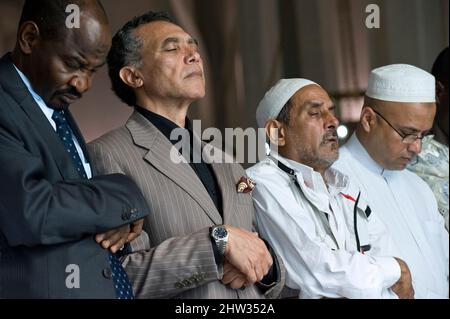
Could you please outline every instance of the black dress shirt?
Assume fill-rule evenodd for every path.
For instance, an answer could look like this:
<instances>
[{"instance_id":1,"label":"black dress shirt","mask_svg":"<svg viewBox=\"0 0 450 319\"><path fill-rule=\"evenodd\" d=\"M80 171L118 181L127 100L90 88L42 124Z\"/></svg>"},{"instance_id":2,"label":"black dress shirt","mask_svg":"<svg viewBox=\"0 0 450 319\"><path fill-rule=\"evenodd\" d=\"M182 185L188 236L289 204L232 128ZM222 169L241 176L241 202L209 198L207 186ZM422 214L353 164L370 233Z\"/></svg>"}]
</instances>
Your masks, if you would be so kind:
<instances>
[{"instance_id":1,"label":"black dress shirt","mask_svg":"<svg viewBox=\"0 0 450 319\"><path fill-rule=\"evenodd\" d=\"M184 148L179 149L180 153L184 156L206 189L220 214L223 218L223 213L222 198L219 186L215 175L210 164L205 163L202 158L201 149L201 145L194 145L193 133L191 124L189 119L186 117L186 134L189 134L189 147L190 151L189 154L183 154ZM152 123L171 143L175 145L180 142L182 137L178 135L178 139L171 139L171 134L174 129L179 129L180 127L176 124L168 119L160 115L138 106L137 105L136 110ZM194 158L194 152L200 152Z\"/></svg>"}]
</instances>

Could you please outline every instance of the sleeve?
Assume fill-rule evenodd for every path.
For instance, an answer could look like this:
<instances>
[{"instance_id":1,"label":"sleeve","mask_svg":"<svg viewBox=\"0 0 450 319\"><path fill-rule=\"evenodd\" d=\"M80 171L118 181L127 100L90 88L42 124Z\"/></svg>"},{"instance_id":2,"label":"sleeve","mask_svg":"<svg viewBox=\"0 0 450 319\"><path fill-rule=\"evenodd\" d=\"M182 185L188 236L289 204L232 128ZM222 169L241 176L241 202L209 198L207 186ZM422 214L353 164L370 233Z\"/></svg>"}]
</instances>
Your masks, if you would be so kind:
<instances>
[{"instance_id":1,"label":"sleeve","mask_svg":"<svg viewBox=\"0 0 450 319\"><path fill-rule=\"evenodd\" d=\"M151 247L147 233L144 232L130 244L134 252L124 257L123 264L133 285L133 289L137 298L141 299L166 298L170 298L187 291L221 279L223 275L223 268L217 266L215 260L209 235L209 228L204 228L195 233L180 237L174 237L166 240L156 246Z\"/></svg>"},{"instance_id":2,"label":"sleeve","mask_svg":"<svg viewBox=\"0 0 450 319\"><path fill-rule=\"evenodd\" d=\"M99 176L89 180L76 180L52 183L46 179L47 171L41 158L31 153L25 148L24 143L16 137L6 125L2 116L0 126L0 230L9 245L14 246L24 245L30 247L41 245L58 244L81 239L87 235L92 235L104 232L142 218L147 215L149 211L144 199L137 187L130 179L122 175Z\"/></svg>"},{"instance_id":3,"label":"sleeve","mask_svg":"<svg viewBox=\"0 0 450 319\"><path fill-rule=\"evenodd\" d=\"M316 234L314 222L308 212L302 211L290 189L277 186L270 189L261 181L257 182L257 186L254 191L254 202L257 213L257 219L259 228L283 259L286 269L286 285L293 289L300 289L300 298L372 298L395 297L385 291L391 284L393 273L397 274L396 279L400 278L400 267L394 263L394 259L390 257L375 259L357 252L351 252L343 250L333 250ZM389 268L389 275L386 273Z\"/></svg>"},{"instance_id":4,"label":"sleeve","mask_svg":"<svg viewBox=\"0 0 450 319\"><path fill-rule=\"evenodd\" d=\"M425 194L426 198L427 206L429 210L430 220L427 220L425 226L429 234L432 238L431 240L436 243L437 254L444 256L444 262L447 280L447 286L449 282L449 242L450 244L449 233L447 229L446 230L445 222L438 210L438 205L434 195L428 185L424 185L424 190L421 194Z\"/></svg>"},{"instance_id":5,"label":"sleeve","mask_svg":"<svg viewBox=\"0 0 450 319\"><path fill-rule=\"evenodd\" d=\"M140 299L171 298L189 290L193 289L214 281L220 280L223 276L223 267L216 264L211 241L209 227L188 235L170 238L156 245L152 244L147 233L143 231L140 236L129 244L131 252L123 257L123 264L132 283L136 297ZM101 173L110 173L124 171L105 145L100 142L88 144L89 152L95 169Z\"/></svg>"},{"instance_id":6,"label":"sleeve","mask_svg":"<svg viewBox=\"0 0 450 319\"><path fill-rule=\"evenodd\" d=\"M391 257L394 256L398 257L400 254L394 243L392 237L383 223L378 217L375 212L373 212L369 221L369 232L371 247L370 255L375 259L386 274L386 286L392 286L397 282L398 278L396 268L392 264L396 265L398 268L398 263Z\"/></svg>"},{"instance_id":7,"label":"sleeve","mask_svg":"<svg viewBox=\"0 0 450 319\"><path fill-rule=\"evenodd\" d=\"M266 245L271 255L273 260L273 264L268 273L257 285L264 294L267 299L275 299L280 296L285 283L285 271L284 264L280 256L277 255L271 245L266 240L262 238Z\"/></svg>"}]
</instances>

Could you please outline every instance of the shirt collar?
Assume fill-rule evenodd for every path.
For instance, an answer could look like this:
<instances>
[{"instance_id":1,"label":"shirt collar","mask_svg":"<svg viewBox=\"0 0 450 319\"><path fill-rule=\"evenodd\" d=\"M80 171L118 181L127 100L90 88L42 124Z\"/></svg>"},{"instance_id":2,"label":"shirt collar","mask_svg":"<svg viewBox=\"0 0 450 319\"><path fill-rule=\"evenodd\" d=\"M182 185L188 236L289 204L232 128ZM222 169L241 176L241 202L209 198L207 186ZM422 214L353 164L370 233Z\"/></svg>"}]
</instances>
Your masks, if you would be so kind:
<instances>
[{"instance_id":1,"label":"shirt collar","mask_svg":"<svg viewBox=\"0 0 450 319\"><path fill-rule=\"evenodd\" d=\"M386 176L391 174L394 172L385 169L380 165L373 159L359 140L355 132L348 141L345 145L349 152L351 154L365 167L372 172L378 175Z\"/></svg>"},{"instance_id":2,"label":"shirt collar","mask_svg":"<svg viewBox=\"0 0 450 319\"><path fill-rule=\"evenodd\" d=\"M178 139L171 139L171 134L174 129L178 129L182 128L175 123L165 117L139 106L135 106L136 110L148 120L174 145L180 141L181 137L182 136L178 136ZM187 129L192 137L192 130L190 121L186 116L186 122L185 120L186 125L185 129Z\"/></svg>"},{"instance_id":3,"label":"shirt collar","mask_svg":"<svg viewBox=\"0 0 450 319\"><path fill-rule=\"evenodd\" d=\"M56 128L56 127L53 120L52 121L52 116L54 111L52 108L48 107L42 98L33 89L29 80L23 72L22 72L13 64L14 67L17 72L31 95L42 111L51 124L54 129Z\"/></svg>"},{"instance_id":4,"label":"shirt collar","mask_svg":"<svg viewBox=\"0 0 450 319\"><path fill-rule=\"evenodd\" d=\"M18 73L23 82L34 99L38 102L38 101L42 101L43 103L43 100L33 89L30 82L24 73L22 72L13 64L14 67Z\"/></svg>"},{"instance_id":5,"label":"shirt collar","mask_svg":"<svg viewBox=\"0 0 450 319\"><path fill-rule=\"evenodd\" d=\"M325 172L325 182L321 174L315 171L310 167L289 159L285 158L277 153L274 152L270 155L289 167L294 170L296 174L304 183L307 187L315 191L320 191L320 189L327 192L333 196L341 191L348 186L349 181L347 176L338 171L331 167Z\"/></svg>"}]
</instances>

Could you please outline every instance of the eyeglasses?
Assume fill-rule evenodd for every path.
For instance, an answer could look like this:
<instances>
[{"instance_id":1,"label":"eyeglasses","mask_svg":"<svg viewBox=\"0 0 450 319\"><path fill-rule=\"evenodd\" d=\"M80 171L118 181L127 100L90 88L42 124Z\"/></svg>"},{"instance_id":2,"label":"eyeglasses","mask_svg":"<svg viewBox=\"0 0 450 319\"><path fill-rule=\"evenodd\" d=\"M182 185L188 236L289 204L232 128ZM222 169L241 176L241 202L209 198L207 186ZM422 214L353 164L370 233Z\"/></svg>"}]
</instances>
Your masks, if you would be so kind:
<instances>
[{"instance_id":1,"label":"eyeglasses","mask_svg":"<svg viewBox=\"0 0 450 319\"><path fill-rule=\"evenodd\" d=\"M378 112L375 109L371 108L374 112L386 122L402 139L402 142L406 144L412 144L417 140L421 140L425 137L424 136L420 136L413 134L404 134L399 131L387 120Z\"/></svg>"}]
</instances>

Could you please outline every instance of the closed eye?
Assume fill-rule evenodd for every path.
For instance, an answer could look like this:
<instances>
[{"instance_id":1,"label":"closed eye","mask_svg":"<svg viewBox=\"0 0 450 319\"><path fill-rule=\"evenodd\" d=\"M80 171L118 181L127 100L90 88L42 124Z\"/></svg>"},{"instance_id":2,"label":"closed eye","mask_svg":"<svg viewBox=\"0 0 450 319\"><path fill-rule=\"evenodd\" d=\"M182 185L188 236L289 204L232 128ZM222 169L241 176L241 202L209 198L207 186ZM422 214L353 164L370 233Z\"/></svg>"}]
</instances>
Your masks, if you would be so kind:
<instances>
[{"instance_id":1,"label":"closed eye","mask_svg":"<svg viewBox=\"0 0 450 319\"><path fill-rule=\"evenodd\" d=\"M64 62L67 67L73 70L76 70L80 68L81 67L80 63L76 62L78 61L72 60L65 60Z\"/></svg>"}]
</instances>

